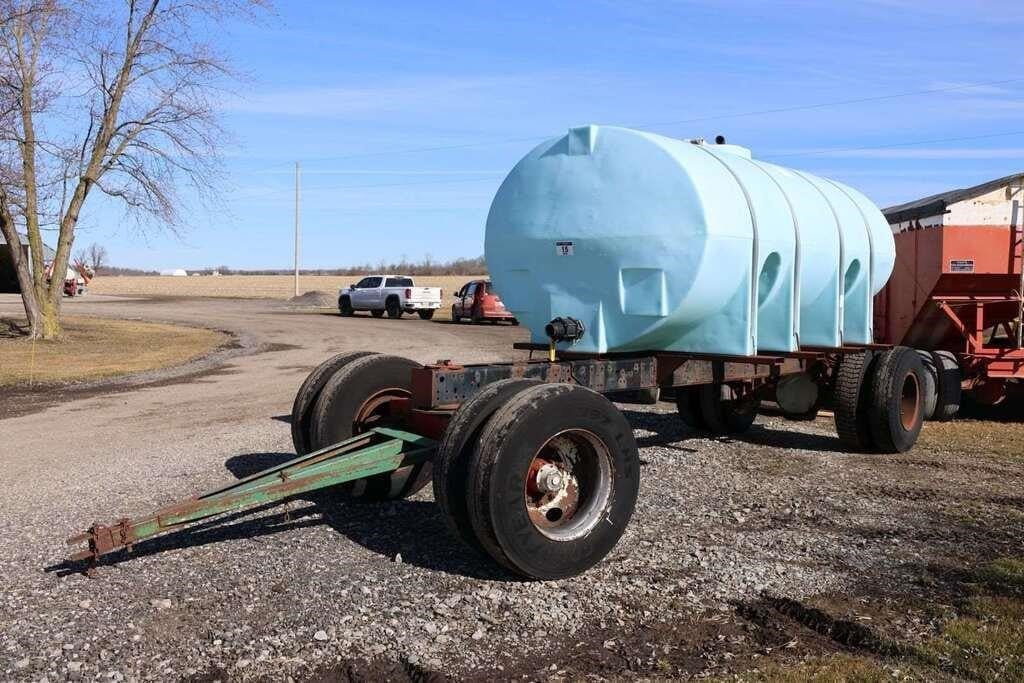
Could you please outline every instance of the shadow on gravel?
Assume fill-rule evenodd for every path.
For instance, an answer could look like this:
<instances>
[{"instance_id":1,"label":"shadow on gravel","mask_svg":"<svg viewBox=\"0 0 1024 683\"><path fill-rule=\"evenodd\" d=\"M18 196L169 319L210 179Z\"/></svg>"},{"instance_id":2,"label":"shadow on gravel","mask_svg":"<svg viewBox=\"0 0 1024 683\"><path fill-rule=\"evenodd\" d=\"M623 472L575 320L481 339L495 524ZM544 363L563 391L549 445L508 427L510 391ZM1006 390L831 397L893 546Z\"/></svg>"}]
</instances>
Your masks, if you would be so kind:
<instances>
[{"instance_id":1,"label":"shadow on gravel","mask_svg":"<svg viewBox=\"0 0 1024 683\"><path fill-rule=\"evenodd\" d=\"M757 423L746 432L728 437L709 437L687 427L675 413L657 413L625 409L621 411L633 427L655 432L655 436L640 437L637 441L639 447L665 447L695 453L696 449L678 445L683 441L704 436L725 442L739 442L780 449L805 450L824 452L845 453L837 437L785 429L774 429Z\"/></svg>"},{"instance_id":2,"label":"shadow on gravel","mask_svg":"<svg viewBox=\"0 0 1024 683\"><path fill-rule=\"evenodd\" d=\"M329 489L297 497L285 503L274 503L214 518L134 545L131 552L119 551L103 556L96 567L116 565L136 557L231 540L262 537L294 529L326 524L340 534L369 550L393 560L400 554L404 563L435 571L487 580L512 581L519 580L476 553L450 534L435 504L427 501L401 500L384 503L356 503L339 492ZM241 479L294 458L294 453L262 452L233 456L224 465L236 478ZM44 568L60 577L85 572L88 563L65 561Z\"/></svg>"},{"instance_id":3,"label":"shadow on gravel","mask_svg":"<svg viewBox=\"0 0 1024 683\"><path fill-rule=\"evenodd\" d=\"M411 500L400 500L383 503L358 503L346 498L343 493L328 489L304 495L300 499L313 503L312 512L322 515L322 522L347 538L371 551L393 559L400 554L404 563L435 571L488 580L517 580L512 575L495 568L493 562L481 557L450 534L434 502ZM254 453L232 457L224 465L236 478L241 479L294 458L292 453Z\"/></svg>"}]
</instances>

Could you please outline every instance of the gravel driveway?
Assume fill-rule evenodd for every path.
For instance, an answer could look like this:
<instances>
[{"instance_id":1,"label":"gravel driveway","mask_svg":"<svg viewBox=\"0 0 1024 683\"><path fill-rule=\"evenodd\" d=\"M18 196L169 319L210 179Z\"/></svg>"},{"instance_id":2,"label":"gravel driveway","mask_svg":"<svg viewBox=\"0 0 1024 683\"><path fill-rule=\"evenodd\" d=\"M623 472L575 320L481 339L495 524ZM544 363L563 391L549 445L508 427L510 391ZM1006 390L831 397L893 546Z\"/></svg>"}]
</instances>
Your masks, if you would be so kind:
<instances>
[{"instance_id":1,"label":"gravel driveway","mask_svg":"<svg viewBox=\"0 0 1024 683\"><path fill-rule=\"evenodd\" d=\"M700 438L683 427L670 405L622 407L636 429L643 469L638 510L622 542L605 562L579 578L553 583L518 582L479 559L449 536L427 489L407 502L354 506L323 494L205 528L139 544L130 556L116 556L91 579L66 570L64 539L92 523L140 513L291 457L288 415L295 390L313 365L340 350L372 348L427 362L443 357L469 362L508 359L511 342L526 338L523 328L454 325L407 319L398 322L297 311L275 302L204 299L126 300L95 296L73 305L77 313L197 323L234 332L240 344L210 362L129 385L114 384L50 395L9 393L0 412L0 577L0 678L18 680L285 679L471 678L677 677L739 672L781 653L812 654L857 646L836 629L822 629L810 606L837 599L875 613L876 628L905 637L926 637L929 625L880 615L887 601L912 597L927 588L937 565L964 565L1018 550L1024 527L1024 461L978 453L953 453L934 443L898 457L875 458L839 452L829 420L795 423L764 415L744 440ZM0 315L18 313L17 301L3 299Z\"/></svg>"}]
</instances>

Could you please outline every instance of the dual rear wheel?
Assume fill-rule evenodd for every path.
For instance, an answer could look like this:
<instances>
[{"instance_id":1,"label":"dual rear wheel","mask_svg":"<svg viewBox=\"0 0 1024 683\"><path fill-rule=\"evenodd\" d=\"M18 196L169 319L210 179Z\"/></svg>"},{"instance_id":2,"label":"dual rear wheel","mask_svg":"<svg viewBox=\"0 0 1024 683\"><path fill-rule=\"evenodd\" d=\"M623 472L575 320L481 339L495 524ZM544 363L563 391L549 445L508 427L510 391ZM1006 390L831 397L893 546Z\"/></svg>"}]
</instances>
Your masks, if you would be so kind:
<instances>
[{"instance_id":1,"label":"dual rear wheel","mask_svg":"<svg viewBox=\"0 0 1024 683\"><path fill-rule=\"evenodd\" d=\"M928 375L920 356L915 350L905 347L895 347L880 353L865 352L845 355L841 360L836 375L834 395L835 399L834 409L837 432L843 445L851 451L869 453L900 453L909 450L916 441L923 424L927 407Z\"/></svg>"},{"instance_id":2,"label":"dual rear wheel","mask_svg":"<svg viewBox=\"0 0 1024 683\"><path fill-rule=\"evenodd\" d=\"M531 579L550 580L576 575L598 563L617 543L633 514L639 487L639 458L631 427L623 416L603 395L579 386L512 379L491 384L459 408L451 420L435 460L434 495L452 531L466 543L511 571Z\"/></svg>"},{"instance_id":3,"label":"dual rear wheel","mask_svg":"<svg viewBox=\"0 0 1024 683\"><path fill-rule=\"evenodd\" d=\"M680 387L676 389L676 400L677 410L684 423L692 429L717 435L725 435L738 434L746 431L752 426L760 407L760 400L749 394L743 395L741 388L726 384L709 384L691 387Z\"/></svg>"},{"instance_id":4,"label":"dual rear wheel","mask_svg":"<svg viewBox=\"0 0 1024 683\"><path fill-rule=\"evenodd\" d=\"M639 455L629 423L607 398L589 389L569 384L543 384L534 380L512 379L487 385L454 411L432 463L405 468L344 485L343 492L358 501L387 501L411 496L432 480L435 498L454 536L509 570L530 579L551 580L575 575L597 564L617 543L633 514L639 487ZM300 388L292 410L292 436L297 453L306 454L375 427L401 424L401 416L391 414L391 399L411 396L411 370L419 365L404 358L366 352L334 355L314 370Z\"/></svg>"},{"instance_id":5,"label":"dual rear wheel","mask_svg":"<svg viewBox=\"0 0 1024 683\"><path fill-rule=\"evenodd\" d=\"M395 356L362 351L336 355L315 368L300 388L294 401L291 420L293 444L297 454L302 455L321 449L376 427L400 425L403 417L392 413L392 399L408 398L411 394L411 370L420 366L413 361ZM431 464L427 462L376 475L343 485L340 490L352 499L365 502L375 502L399 499L412 495L429 483L431 476Z\"/></svg>"}]
</instances>

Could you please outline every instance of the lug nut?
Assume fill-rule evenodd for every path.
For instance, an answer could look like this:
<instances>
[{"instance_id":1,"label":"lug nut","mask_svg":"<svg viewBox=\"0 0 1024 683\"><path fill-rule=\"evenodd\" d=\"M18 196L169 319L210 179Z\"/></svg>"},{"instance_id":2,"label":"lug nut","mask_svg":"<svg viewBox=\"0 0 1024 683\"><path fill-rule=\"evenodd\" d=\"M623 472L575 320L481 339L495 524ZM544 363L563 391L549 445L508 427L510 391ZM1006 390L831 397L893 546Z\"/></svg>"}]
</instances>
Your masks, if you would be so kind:
<instances>
[{"instance_id":1,"label":"lug nut","mask_svg":"<svg viewBox=\"0 0 1024 683\"><path fill-rule=\"evenodd\" d=\"M539 490L546 492L554 492L561 489L564 481L563 474L556 466L549 464L545 464L539 470L537 474L537 486Z\"/></svg>"}]
</instances>

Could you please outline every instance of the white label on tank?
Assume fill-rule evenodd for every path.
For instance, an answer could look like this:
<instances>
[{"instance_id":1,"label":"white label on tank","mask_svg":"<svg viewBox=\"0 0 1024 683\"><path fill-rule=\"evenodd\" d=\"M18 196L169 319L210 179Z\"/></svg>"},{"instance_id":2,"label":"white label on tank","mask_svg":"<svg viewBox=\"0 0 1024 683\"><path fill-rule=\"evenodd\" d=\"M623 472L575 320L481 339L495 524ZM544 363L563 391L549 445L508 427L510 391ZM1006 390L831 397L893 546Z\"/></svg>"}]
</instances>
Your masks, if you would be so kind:
<instances>
[{"instance_id":1,"label":"white label on tank","mask_svg":"<svg viewBox=\"0 0 1024 683\"><path fill-rule=\"evenodd\" d=\"M973 273L975 269L975 264L973 259L966 259L958 260L954 259L950 261L950 272L957 273Z\"/></svg>"},{"instance_id":2,"label":"white label on tank","mask_svg":"<svg viewBox=\"0 0 1024 683\"><path fill-rule=\"evenodd\" d=\"M556 255L561 256L573 256L574 252L574 243L571 241L555 241Z\"/></svg>"}]
</instances>

